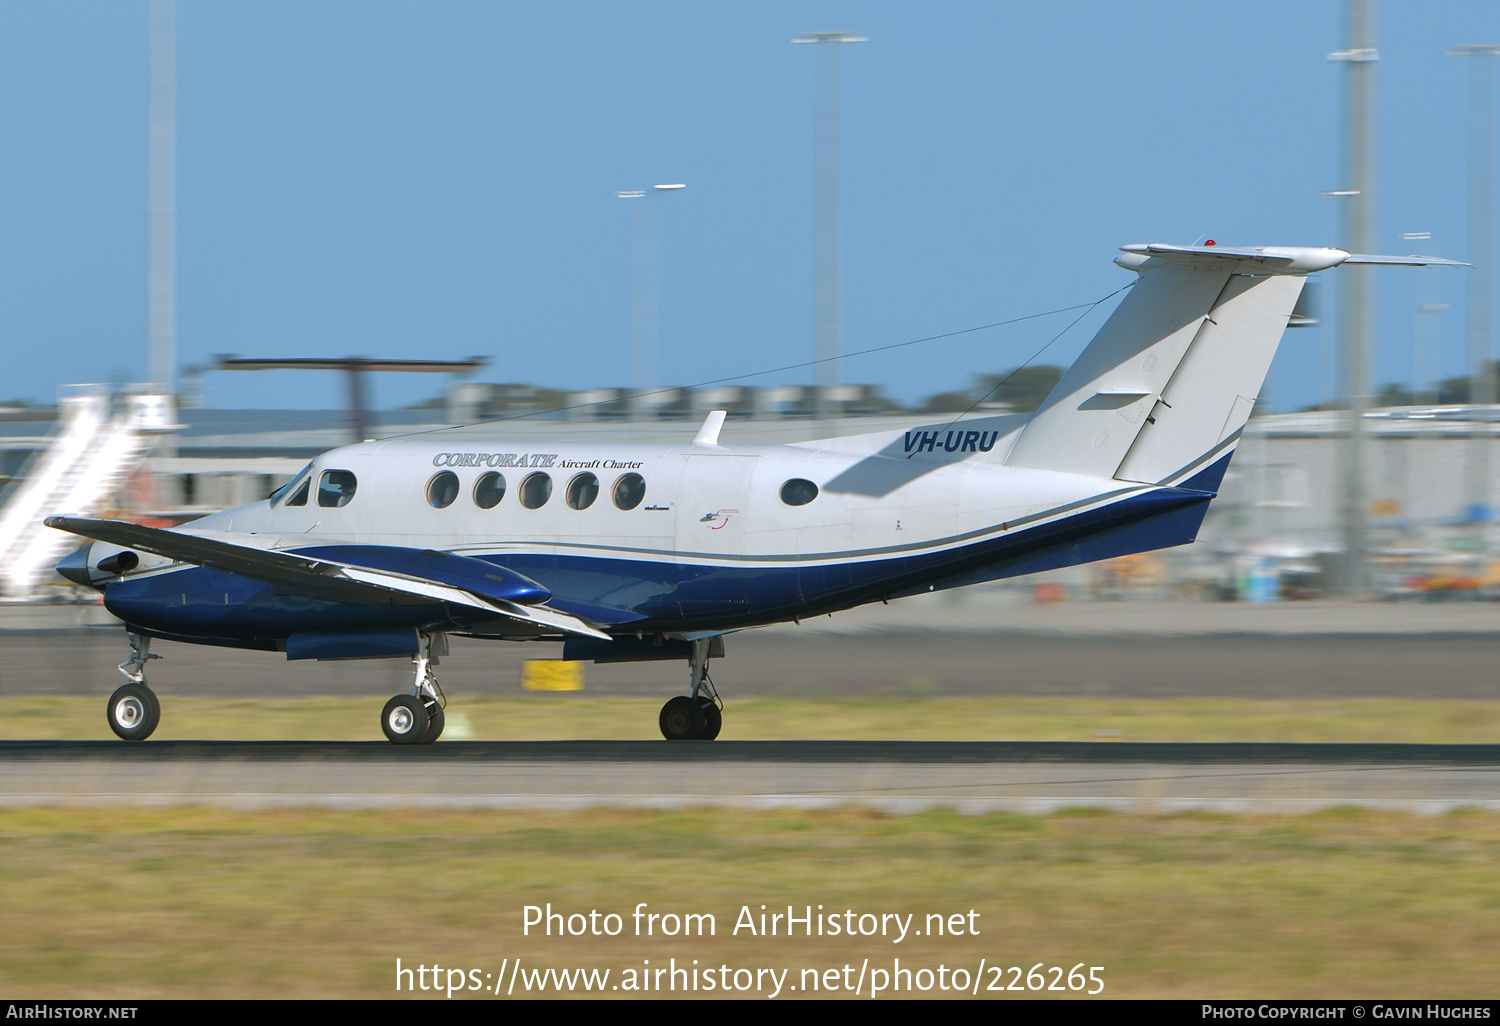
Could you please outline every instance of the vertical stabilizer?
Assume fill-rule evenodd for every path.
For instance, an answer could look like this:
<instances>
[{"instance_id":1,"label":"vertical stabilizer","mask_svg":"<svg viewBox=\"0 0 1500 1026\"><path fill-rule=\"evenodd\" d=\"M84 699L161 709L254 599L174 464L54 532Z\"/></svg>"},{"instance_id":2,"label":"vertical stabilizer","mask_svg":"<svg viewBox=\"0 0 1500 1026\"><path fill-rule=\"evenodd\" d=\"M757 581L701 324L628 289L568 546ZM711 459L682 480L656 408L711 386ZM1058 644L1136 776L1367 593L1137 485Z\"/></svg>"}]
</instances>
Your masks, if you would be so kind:
<instances>
[{"instance_id":1,"label":"vertical stabilizer","mask_svg":"<svg viewBox=\"0 0 1500 1026\"><path fill-rule=\"evenodd\" d=\"M1309 271L1347 257L1342 251L1248 250L1129 247L1119 263L1141 274L1137 283L1024 428L1008 460L1013 465L1060 470L1092 476L1153 483L1175 481L1230 444L1244 426Z\"/></svg>"}]
</instances>

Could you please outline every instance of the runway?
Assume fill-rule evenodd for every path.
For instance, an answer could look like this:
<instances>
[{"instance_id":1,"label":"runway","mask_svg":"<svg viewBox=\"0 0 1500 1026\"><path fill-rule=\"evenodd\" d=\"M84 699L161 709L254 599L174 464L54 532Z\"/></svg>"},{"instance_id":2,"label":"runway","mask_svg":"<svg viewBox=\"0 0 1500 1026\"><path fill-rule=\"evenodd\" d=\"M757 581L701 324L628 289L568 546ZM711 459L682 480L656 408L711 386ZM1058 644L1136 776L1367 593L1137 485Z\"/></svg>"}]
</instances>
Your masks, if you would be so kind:
<instances>
[{"instance_id":1,"label":"runway","mask_svg":"<svg viewBox=\"0 0 1500 1026\"><path fill-rule=\"evenodd\" d=\"M1466 806L1500 809L1500 745L1370 745L795 741L791 742L445 742L428 748L402 749L384 743L112 742L0 742L0 805L47 805L515 809L862 806L894 813L944 807L966 813L1045 812L1072 807L1141 811L1282 812L1350 805L1439 813ZM1231 604L1078 603L1069 608L916 601L731 636L713 674L725 698L938 695L1326 698L1355 697L1496 698L1500 691L1492 672L1500 622L1493 605L1287 604L1263 609ZM411 685L405 660L291 664L274 654L164 644L150 680L162 698L190 695L268 699L297 695L360 695L376 702ZM0 694L101 695L119 685L114 665L126 654L120 629L78 624L47 631L29 625L1 632ZM438 673L449 695L529 695L518 686L522 659L558 657L555 646L487 643L456 638ZM685 667L666 663L587 665L587 696L664 696L681 690Z\"/></svg>"},{"instance_id":2,"label":"runway","mask_svg":"<svg viewBox=\"0 0 1500 1026\"><path fill-rule=\"evenodd\" d=\"M601 807L671 809L710 806L812 809L854 805L897 814L944 807L965 814L1008 812L1040 814L1071 808L1163 813L1194 811L1281 813L1353 806L1439 814L1466 807L1500 810L1500 745L1296 744L1160 744L1065 742L459 742L405 749L378 742L184 742L128 744L117 742L0 742L0 805L178 806L574 810Z\"/></svg>"},{"instance_id":3,"label":"runway","mask_svg":"<svg viewBox=\"0 0 1500 1026\"><path fill-rule=\"evenodd\" d=\"M1221 611L1186 605L1155 617L1119 622L1122 611L1095 602L1104 625L1131 632L1072 633L1013 630L889 630L848 635L792 626L742 632L726 638L727 657L713 663L713 678L726 699L768 695L792 697L1001 695L1158 697L1197 696L1282 698L1409 697L1488 699L1500 697L1493 669L1500 633L1476 630L1443 633L1431 607L1411 607L1409 632L1384 634L1203 633L1163 635L1160 623L1182 625ZM190 695L270 699L304 695L361 695L380 701L410 687L410 663L404 659L293 663L276 653L160 643L154 649L165 657L150 666L151 685L163 698ZM116 628L0 632L0 694L107 695L122 682L114 667L129 654L122 629ZM486 642L453 638L451 655L443 658L437 674L449 696L519 695L523 660L559 658L558 645ZM667 698L686 682L685 663L650 662L602 665L584 664L587 695Z\"/></svg>"}]
</instances>

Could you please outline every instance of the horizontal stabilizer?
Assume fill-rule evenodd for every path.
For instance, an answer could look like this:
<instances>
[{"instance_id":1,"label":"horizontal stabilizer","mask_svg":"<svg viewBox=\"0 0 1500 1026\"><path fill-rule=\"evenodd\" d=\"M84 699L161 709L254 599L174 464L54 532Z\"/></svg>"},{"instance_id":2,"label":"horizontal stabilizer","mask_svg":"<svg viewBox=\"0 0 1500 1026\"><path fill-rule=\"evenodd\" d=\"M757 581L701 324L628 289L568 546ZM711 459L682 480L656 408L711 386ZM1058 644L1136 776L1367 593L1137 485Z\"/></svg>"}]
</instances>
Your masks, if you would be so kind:
<instances>
[{"instance_id":1,"label":"horizontal stabilizer","mask_svg":"<svg viewBox=\"0 0 1500 1026\"><path fill-rule=\"evenodd\" d=\"M1351 254L1345 259L1344 264L1356 265L1360 264L1406 266L1459 266L1468 267L1473 265L1465 262L1435 257L1414 255L1402 256L1395 256L1360 254Z\"/></svg>"},{"instance_id":2,"label":"horizontal stabilizer","mask_svg":"<svg viewBox=\"0 0 1500 1026\"><path fill-rule=\"evenodd\" d=\"M48 527L189 563L294 588L310 596L335 601L366 602L392 594L451 603L480 609L550 630L608 640L609 635L575 616L539 605L524 605L504 598L481 595L468 588L421 576L365 567L343 560L274 550L202 535L152 528L124 522L67 517L49 517L45 522ZM465 560L444 552L430 555ZM495 568L497 578L503 576L503 568Z\"/></svg>"},{"instance_id":3,"label":"horizontal stabilizer","mask_svg":"<svg viewBox=\"0 0 1500 1026\"><path fill-rule=\"evenodd\" d=\"M1261 275L1306 275L1346 264L1370 264L1404 266L1470 266L1460 261L1421 255L1395 256L1352 254L1339 249L1324 247L1238 247L1211 245L1183 246L1157 243L1153 244L1133 244L1120 247L1123 255L1115 261L1130 270L1145 270L1158 265L1175 265L1201 270L1221 269L1234 273Z\"/></svg>"}]
</instances>

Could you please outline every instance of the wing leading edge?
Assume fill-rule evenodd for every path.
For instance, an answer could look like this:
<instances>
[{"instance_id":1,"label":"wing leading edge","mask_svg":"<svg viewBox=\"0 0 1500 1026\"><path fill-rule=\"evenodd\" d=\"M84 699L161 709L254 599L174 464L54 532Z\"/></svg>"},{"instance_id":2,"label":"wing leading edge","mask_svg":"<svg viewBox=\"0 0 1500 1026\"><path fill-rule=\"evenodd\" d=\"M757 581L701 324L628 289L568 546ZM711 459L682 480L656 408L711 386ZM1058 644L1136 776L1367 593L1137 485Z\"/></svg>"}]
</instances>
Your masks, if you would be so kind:
<instances>
[{"instance_id":1,"label":"wing leading edge","mask_svg":"<svg viewBox=\"0 0 1500 1026\"><path fill-rule=\"evenodd\" d=\"M454 567L460 567L457 577L501 583L510 594L545 599L547 592L525 578L482 562L448 553L405 550L383 546L343 546L346 558L330 558L330 548L325 545L306 554L262 548L219 539L116 521L56 516L45 519L47 527L177 560L296 588L311 596L336 601L369 602L387 599L392 595L455 603L555 631L607 640L611 637L588 622L556 609L520 602L499 594L481 594L474 587L391 569L392 555L423 557L446 577L454 577ZM373 566L354 562L362 548L371 550ZM466 573L468 562L480 565ZM411 557L394 562L411 564Z\"/></svg>"}]
</instances>

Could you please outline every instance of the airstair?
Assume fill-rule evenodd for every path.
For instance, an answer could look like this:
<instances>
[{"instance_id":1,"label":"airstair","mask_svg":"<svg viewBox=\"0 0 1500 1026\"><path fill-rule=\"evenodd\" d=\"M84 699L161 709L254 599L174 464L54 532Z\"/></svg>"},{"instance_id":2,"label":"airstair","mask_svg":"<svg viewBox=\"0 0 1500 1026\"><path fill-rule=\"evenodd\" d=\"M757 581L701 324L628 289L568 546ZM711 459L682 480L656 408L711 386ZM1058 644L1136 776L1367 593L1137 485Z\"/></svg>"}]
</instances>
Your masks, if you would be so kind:
<instances>
[{"instance_id":1,"label":"airstair","mask_svg":"<svg viewBox=\"0 0 1500 1026\"><path fill-rule=\"evenodd\" d=\"M45 527L42 519L53 514L89 516L109 509L121 484L154 446L156 436L176 429L173 399L168 395L145 393L121 396L122 409L112 412L112 397L100 388L86 388L59 400L59 428L47 449L34 456L0 512L0 594L9 599L33 599L40 584L53 576L53 565L81 540L72 535Z\"/></svg>"}]
</instances>

